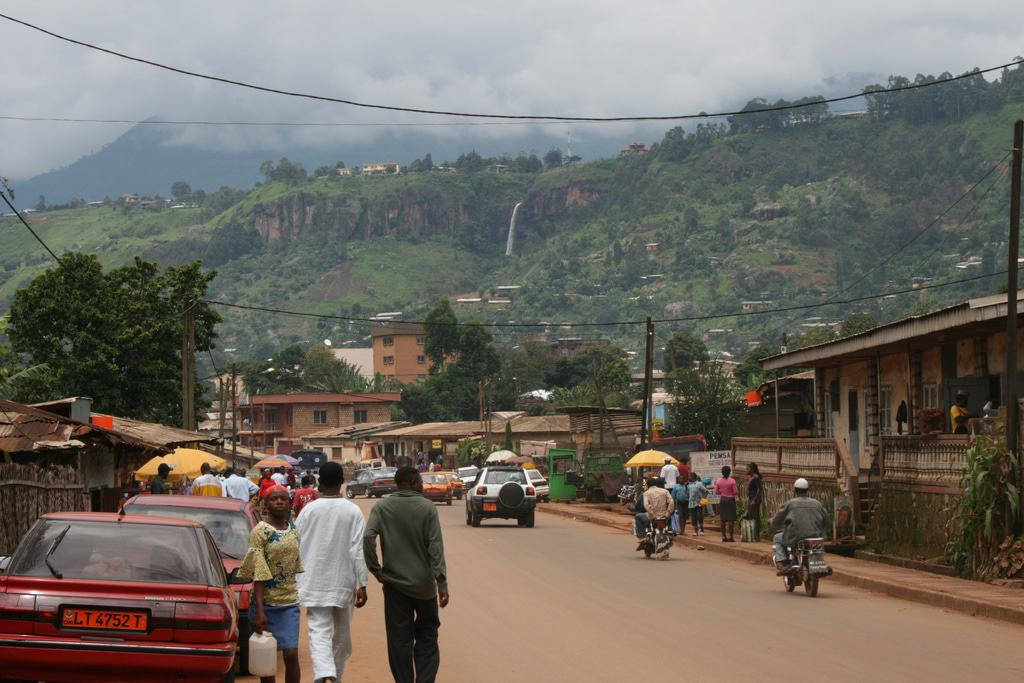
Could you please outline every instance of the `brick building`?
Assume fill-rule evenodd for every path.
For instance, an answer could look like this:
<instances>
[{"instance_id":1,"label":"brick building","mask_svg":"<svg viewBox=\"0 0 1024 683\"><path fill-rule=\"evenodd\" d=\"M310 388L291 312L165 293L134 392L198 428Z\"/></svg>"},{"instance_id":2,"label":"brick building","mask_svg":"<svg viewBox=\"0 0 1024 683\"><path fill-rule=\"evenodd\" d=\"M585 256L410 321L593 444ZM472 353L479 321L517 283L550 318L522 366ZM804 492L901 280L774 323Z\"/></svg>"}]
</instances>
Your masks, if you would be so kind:
<instances>
[{"instance_id":1,"label":"brick building","mask_svg":"<svg viewBox=\"0 0 1024 683\"><path fill-rule=\"evenodd\" d=\"M246 446L252 446L270 454L285 454L302 448L302 436L331 428L348 426L353 424L386 422L390 420L390 406L400 400L400 393L383 392L379 393L301 393L252 396L238 407L242 422L239 433L240 442Z\"/></svg>"},{"instance_id":2,"label":"brick building","mask_svg":"<svg viewBox=\"0 0 1024 683\"><path fill-rule=\"evenodd\" d=\"M393 378L401 383L409 383L425 379L428 373L430 364L425 351L425 329L422 324L390 321L372 324L371 329L374 373Z\"/></svg>"}]
</instances>

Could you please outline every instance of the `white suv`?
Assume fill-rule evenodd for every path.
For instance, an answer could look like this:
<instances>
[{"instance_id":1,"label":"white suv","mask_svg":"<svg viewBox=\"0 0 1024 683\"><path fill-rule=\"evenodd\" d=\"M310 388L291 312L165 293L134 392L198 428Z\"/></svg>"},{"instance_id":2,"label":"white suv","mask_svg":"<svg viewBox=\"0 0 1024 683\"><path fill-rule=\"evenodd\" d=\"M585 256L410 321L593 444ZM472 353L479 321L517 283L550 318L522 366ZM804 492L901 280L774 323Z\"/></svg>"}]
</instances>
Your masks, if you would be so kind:
<instances>
[{"instance_id":1,"label":"white suv","mask_svg":"<svg viewBox=\"0 0 1024 683\"><path fill-rule=\"evenodd\" d=\"M486 518L516 519L519 526L533 528L536 503L536 489L530 482L525 470L518 467L502 466L484 467L472 485L466 491L466 524L476 527Z\"/></svg>"},{"instance_id":2,"label":"white suv","mask_svg":"<svg viewBox=\"0 0 1024 683\"><path fill-rule=\"evenodd\" d=\"M530 483L535 487L537 501L545 501L549 500L550 490L549 483L538 469L526 469L525 471L528 477Z\"/></svg>"}]
</instances>

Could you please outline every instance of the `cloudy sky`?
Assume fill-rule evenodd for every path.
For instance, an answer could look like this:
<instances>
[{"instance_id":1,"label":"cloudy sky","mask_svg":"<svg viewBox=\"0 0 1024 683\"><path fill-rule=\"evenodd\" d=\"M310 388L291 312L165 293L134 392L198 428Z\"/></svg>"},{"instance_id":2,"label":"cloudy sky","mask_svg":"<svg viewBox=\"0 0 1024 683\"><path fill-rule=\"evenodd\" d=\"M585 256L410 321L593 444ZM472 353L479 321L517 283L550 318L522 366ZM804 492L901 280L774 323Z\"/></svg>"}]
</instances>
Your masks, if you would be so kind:
<instances>
[{"instance_id":1,"label":"cloudy sky","mask_svg":"<svg viewBox=\"0 0 1024 683\"><path fill-rule=\"evenodd\" d=\"M173 65L275 87L387 104L488 112L579 115L671 114L730 108L754 96L777 97L821 93L827 78L849 74L904 74L954 72L1003 63L1024 52L1024 22L1007 20L1008 0L862 2L684 2L521 0L516 2L299 0L271 2L262 0L92 2L8 0L0 11L86 42ZM136 119L155 116L172 119L397 123L445 121L449 119L380 112L257 93L168 73L62 42L0 19L0 42L4 47L0 115ZM70 162L118 137L127 125L0 122L3 151L0 174L20 179ZM237 149L317 145L326 134L341 140L374 136L378 128L313 129L211 128L181 127L177 143ZM511 126L486 128L488 135L512 135ZM609 134L578 125L573 135ZM550 135L564 138L565 126L552 126ZM465 127L443 129L448 135L463 135Z\"/></svg>"}]
</instances>

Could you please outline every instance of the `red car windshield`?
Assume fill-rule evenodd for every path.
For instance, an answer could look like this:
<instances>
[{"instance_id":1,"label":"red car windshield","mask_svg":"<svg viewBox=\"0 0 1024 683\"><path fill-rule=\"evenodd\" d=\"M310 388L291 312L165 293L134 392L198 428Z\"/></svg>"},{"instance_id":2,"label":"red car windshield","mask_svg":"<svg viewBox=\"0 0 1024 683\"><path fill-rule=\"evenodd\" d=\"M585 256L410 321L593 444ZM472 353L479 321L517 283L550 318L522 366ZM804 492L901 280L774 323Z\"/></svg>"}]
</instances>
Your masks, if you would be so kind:
<instances>
[{"instance_id":1,"label":"red car windshield","mask_svg":"<svg viewBox=\"0 0 1024 683\"><path fill-rule=\"evenodd\" d=\"M202 523L210 532L220 552L225 555L234 559L242 559L247 551L250 532L252 527L248 518L243 511L221 510L182 506L166 506L139 504L126 506L126 513L131 514L166 516L188 519Z\"/></svg>"},{"instance_id":2,"label":"red car windshield","mask_svg":"<svg viewBox=\"0 0 1024 683\"><path fill-rule=\"evenodd\" d=\"M45 519L40 521L30 532L9 573L16 576L51 577L58 573L65 579L88 579L110 581L146 581L169 583L208 584L200 554L210 552L199 547L194 528L151 524L93 522L74 520Z\"/></svg>"}]
</instances>

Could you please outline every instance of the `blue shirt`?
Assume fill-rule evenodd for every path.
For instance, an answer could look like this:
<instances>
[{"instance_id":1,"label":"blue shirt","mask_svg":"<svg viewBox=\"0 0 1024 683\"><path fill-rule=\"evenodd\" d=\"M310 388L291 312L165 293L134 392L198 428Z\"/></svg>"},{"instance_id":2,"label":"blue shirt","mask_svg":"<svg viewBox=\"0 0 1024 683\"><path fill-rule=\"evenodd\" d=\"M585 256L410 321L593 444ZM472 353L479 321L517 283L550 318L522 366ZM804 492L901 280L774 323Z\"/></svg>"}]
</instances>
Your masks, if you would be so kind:
<instances>
[{"instance_id":1,"label":"blue shirt","mask_svg":"<svg viewBox=\"0 0 1024 683\"><path fill-rule=\"evenodd\" d=\"M687 487L679 482L672 490L672 495L678 506L679 505L686 503L688 499L688 492Z\"/></svg>"}]
</instances>

